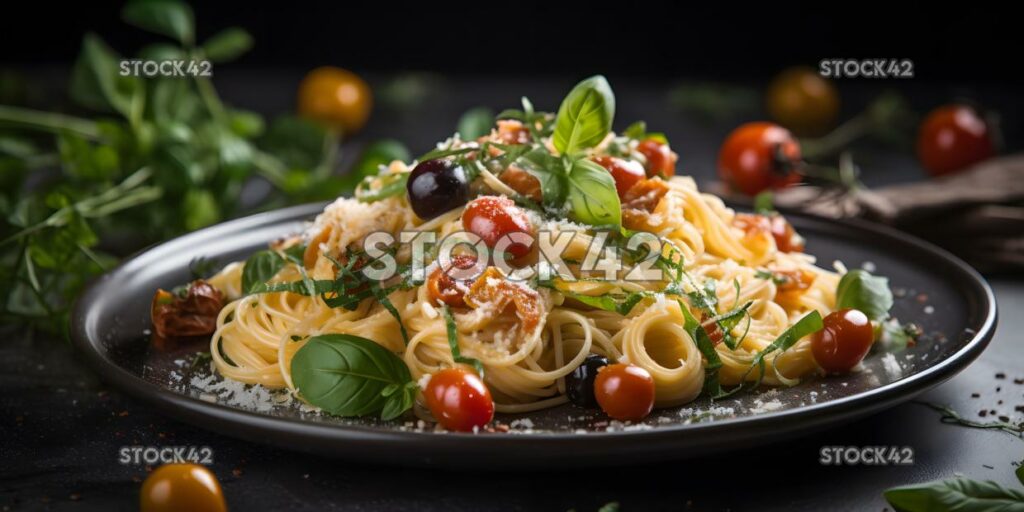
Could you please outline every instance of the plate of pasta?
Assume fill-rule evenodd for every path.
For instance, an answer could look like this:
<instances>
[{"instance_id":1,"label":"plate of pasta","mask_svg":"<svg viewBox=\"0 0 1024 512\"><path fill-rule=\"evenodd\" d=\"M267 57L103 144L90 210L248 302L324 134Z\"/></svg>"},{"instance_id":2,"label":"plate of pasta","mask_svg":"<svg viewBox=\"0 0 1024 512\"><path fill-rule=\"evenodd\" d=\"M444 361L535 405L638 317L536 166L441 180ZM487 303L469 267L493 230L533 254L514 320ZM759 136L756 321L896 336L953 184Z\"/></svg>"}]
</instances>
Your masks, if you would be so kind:
<instances>
[{"instance_id":1,"label":"plate of pasta","mask_svg":"<svg viewBox=\"0 0 1024 512\"><path fill-rule=\"evenodd\" d=\"M581 465L689 456L782 438L856 418L898 403L952 376L981 353L995 328L995 305L990 288L973 269L940 249L885 227L780 213L762 204L756 213L736 210L676 169L677 158L665 136L638 122L613 132L615 99L607 80L597 75L577 84L555 112L541 112L524 97L521 108L502 111L490 133L466 141L458 132L412 162L394 161L362 180L352 197L260 214L198 231L143 252L94 282L76 304L71 335L92 366L120 389L161 405L170 414L223 433L320 453L414 465L491 466Z\"/></svg>"}]
</instances>

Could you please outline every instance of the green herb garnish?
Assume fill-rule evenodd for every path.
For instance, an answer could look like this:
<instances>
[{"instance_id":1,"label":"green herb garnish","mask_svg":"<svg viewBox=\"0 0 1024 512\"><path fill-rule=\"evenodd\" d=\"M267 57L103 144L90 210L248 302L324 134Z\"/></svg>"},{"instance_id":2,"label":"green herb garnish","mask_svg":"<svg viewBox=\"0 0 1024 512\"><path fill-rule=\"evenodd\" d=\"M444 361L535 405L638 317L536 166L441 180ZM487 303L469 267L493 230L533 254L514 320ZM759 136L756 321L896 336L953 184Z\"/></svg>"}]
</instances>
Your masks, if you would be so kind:
<instances>
[{"instance_id":1,"label":"green herb garnish","mask_svg":"<svg viewBox=\"0 0 1024 512\"><path fill-rule=\"evenodd\" d=\"M482 363L478 359L462 356L458 341L457 325L451 312L447 305L442 305L440 309L446 324L446 331L449 345L452 356L455 363L469 364L475 369L479 376L483 377L484 373L484 368Z\"/></svg>"},{"instance_id":2,"label":"green herb garnish","mask_svg":"<svg viewBox=\"0 0 1024 512\"><path fill-rule=\"evenodd\" d=\"M329 334L311 337L295 354L291 362L291 378L303 399L329 413L341 416L361 416L379 414L383 420L394 419L412 407L417 387L403 361L396 355L371 340L347 334Z\"/></svg>"}]
</instances>

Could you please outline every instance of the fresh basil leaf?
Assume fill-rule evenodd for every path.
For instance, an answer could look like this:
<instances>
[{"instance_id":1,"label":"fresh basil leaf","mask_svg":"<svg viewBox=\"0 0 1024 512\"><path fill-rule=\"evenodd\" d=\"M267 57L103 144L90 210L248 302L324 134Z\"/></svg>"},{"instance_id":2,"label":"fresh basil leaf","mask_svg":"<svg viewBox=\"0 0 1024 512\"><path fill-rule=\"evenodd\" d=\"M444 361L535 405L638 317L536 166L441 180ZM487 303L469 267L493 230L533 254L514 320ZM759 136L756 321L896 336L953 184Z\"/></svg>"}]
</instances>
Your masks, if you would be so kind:
<instances>
[{"instance_id":1,"label":"fresh basil leaf","mask_svg":"<svg viewBox=\"0 0 1024 512\"><path fill-rule=\"evenodd\" d=\"M611 225L617 227L621 225L621 207L614 180L609 172L597 163L586 159L582 159L574 162L568 176L568 199L571 205L573 217L577 221L592 225Z\"/></svg>"},{"instance_id":2,"label":"fresh basil leaf","mask_svg":"<svg viewBox=\"0 0 1024 512\"><path fill-rule=\"evenodd\" d=\"M441 311L446 323L446 332L451 353L455 363L467 364L471 365L482 379L484 373L484 368L482 363L478 359L462 356L458 340L457 325L453 316L447 305L441 305Z\"/></svg>"},{"instance_id":3,"label":"fresh basil leaf","mask_svg":"<svg viewBox=\"0 0 1024 512\"><path fill-rule=\"evenodd\" d=\"M889 503L898 510L906 512L959 511L965 512L981 511L1024 512L1024 493L1004 487L994 481L977 481L964 478L957 478L894 488L885 491L884 496Z\"/></svg>"},{"instance_id":4,"label":"fresh basil leaf","mask_svg":"<svg viewBox=\"0 0 1024 512\"><path fill-rule=\"evenodd\" d=\"M236 59L251 49L253 45L253 37L245 30L238 27L231 27L216 34L205 41L202 46L203 53L210 61L219 63L228 62Z\"/></svg>"},{"instance_id":5,"label":"fresh basil leaf","mask_svg":"<svg viewBox=\"0 0 1024 512\"><path fill-rule=\"evenodd\" d=\"M330 334L311 337L295 354L291 362L291 377L303 399L329 413L341 416L362 416L379 413L386 419L395 418L413 405L407 396L412 380L407 366L397 355L368 339L346 334ZM395 393L394 386L398 386L401 392ZM390 389L390 393L384 397L384 391Z\"/></svg>"},{"instance_id":6,"label":"fresh basil leaf","mask_svg":"<svg viewBox=\"0 0 1024 512\"><path fill-rule=\"evenodd\" d=\"M194 17L191 9L186 3L168 0L152 0L150 1L135 1L128 4L121 10L122 19L127 23L147 31L167 36L175 39L187 46L192 44L194 40Z\"/></svg>"},{"instance_id":7,"label":"fresh basil leaf","mask_svg":"<svg viewBox=\"0 0 1024 512\"><path fill-rule=\"evenodd\" d=\"M702 355L706 360L705 370L704 389L712 399L720 398L729 394L723 390L718 378L718 373L723 364L720 357L715 349L714 344L704 328L682 300L677 302L684 317L684 328L694 341ZM742 384L735 389L741 388Z\"/></svg>"},{"instance_id":8,"label":"fresh basil leaf","mask_svg":"<svg viewBox=\"0 0 1024 512\"><path fill-rule=\"evenodd\" d=\"M615 99L609 84L603 76L597 75L579 82L563 101L557 115L555 129L552 141L555 147L563 154L572 155L584 149L592 147L601 142L611 129L615 111Z\"/></svg>"},{"instance_id":9,"label":"fresh basil leaf","mask_svg":"<svg viewBox=\"0 0 1024 512\"><path fill-rule=\"evenodd\" d=\"M284 259L276 252L269 250L264 250L253 254L247 259L243 268L241 284L243 293L248 294L254 293L257 286L267 283L283 269L285 265Z\"/></svg>"},{"instance_id":10,"label":"fresh basil leaf","mask_svg":"<svg viewBox=\"0 0 1024 512\"><path fill-rule=\"evenodd\" d=\"M548 205L555 206L561 206L565 201L567 185L564 167L562 160L549 153L546 148L539 146L524 154L516 160L515 164L539 180L540 184L543 202Z\"/></svg>"},{"instance_id":11,"label":"fresh basil leaf","mask_svg":"<svg viewBox=\"0 0 1024 512\"><path fill-rule=\"evenodd\" d=\"M802 338L820 330L824 327L821 315L816 310L812 310L778 336L772 343L756 354L750 366L740 381L742 383L746 381L746 377L753 371L755 367L759 369L758 386L765 373L765 357L775 351L783 352L787 350Z\"/></svg>"},{"instance_id":12,"label":"fresh basil leaf","mask_svg":"<svg viewBox=\"0 0 1024 512\"><path fill-rule=\"evenodd\" d=\"M495 125L495 115L491 109L484 107L476 107L465 112L460 118L457 125L457 130L463 140L474 140L489 134Z\"/></svg>"},{"instance_id":13,"label":"fresh basil leaf","mask_svg":"<svg viewBox=\"0 0 1024 512\"><path fill-rule=\"evenodd\" d=\"M875 276L862 269L855 269L849 271L841 278L836 291L836 305L837 309L853 308L861 311L871 320L877 322L886 319L893 304L893 296L888 284L888 279L881 276Z\"/></svg>"}]
</instances>

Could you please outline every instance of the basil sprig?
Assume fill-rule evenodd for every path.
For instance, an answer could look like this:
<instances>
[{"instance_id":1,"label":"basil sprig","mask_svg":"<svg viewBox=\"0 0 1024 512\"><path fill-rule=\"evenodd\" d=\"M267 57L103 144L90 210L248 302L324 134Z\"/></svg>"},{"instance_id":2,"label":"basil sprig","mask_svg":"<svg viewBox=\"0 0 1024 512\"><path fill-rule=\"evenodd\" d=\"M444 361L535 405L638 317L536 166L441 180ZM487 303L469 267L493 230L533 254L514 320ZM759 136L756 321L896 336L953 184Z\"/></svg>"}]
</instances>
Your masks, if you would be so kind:
<instances>
[{"instance_id":1,"label":"basil sprig","mask_svg":"<svg viewBox=\"0 0 1024 512\"><path fill-rule=\"evenodd\" d=\"M412 407L417 386L404 362L395 354L367 338L344 334L328 334L311 337L295 354L291 362L291 377L300 394L305 401L330 413L340 416L363 416L379 413L383 420L394 419Z\"/></svg>"},{"instance_id":2,"label":"basil sprig","mask_svg":"<svg viewBox=\"0 0 1024 512\"><path fill-rule=\"evenodd\" d=\"M907 512L978 511L1024 511L1024 493L1018 490L1008 488L992 481L979 481L963 478L956 478L920 484L893 488L885 491L884 495L887 501L898 510Z\"/></svg>"},{"instance_id":3,"label":"basil sprig","mask_svg":"<svg viewBox=\"0 0 1024 512\"><path fill-rule=\"evenodd\" d=\"M889 311L893 305L893 296L889 287L887 278L880 276L875 276L864 270L855 269L849 271L841 278L836 291L836 305L837 309L853 308L861 311L874 322L884 321L889 315Z\"/></svg>"},{"instance_id":4,"label":"basil sprig","mask_svg":"<svg viewBox=\"0 0 1024 512\"><path fill-rule=\"evenodd\" d=\"M604 168L591 160L581 159L574 162L568 174L568 197L575 219L591 225L612 225L618 227L621 223L621 207L614 180L610 173Z\"/></svg>"}]
</instances>

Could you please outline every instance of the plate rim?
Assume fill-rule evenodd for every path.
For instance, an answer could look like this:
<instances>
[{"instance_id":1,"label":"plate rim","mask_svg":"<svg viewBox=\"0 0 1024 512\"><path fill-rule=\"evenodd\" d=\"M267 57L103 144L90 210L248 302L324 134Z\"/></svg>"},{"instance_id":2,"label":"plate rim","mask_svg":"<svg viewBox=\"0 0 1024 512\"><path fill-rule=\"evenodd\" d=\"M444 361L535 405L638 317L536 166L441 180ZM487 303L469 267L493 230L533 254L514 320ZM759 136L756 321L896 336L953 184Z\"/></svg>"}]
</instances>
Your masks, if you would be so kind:
<instances>
[{"instance_id":1,"label":"plate rim","mask_svg":"<svg viewBox=\"0 0 1024 512\"><path fill-rule=\"evenodd\" d=\"M93 300L117 274L140 257L161 247L264 225L307 219L320 212L326 203L310 203L243 217L198 230L140 250L89 283L73 304L70 333L75 348L84 355L88 366L102 379L121 391L156 407L159 412L221 434L290 448L331 452L360 459L366 454L339 451L336 443L362 443L361 451L387 445L432 445L423 454L453 449L478 453L481 449L498 451L518 449L528 444L560 445L573 447L609 441L636 447L642 443L648 454L681 436L705 436L709 433L720 433L723 439L766 428L781 436L864 416L907 400L947 380L971 364L987 347L994 334L999 311L991 287L977 270L944 249L891 227L857 219L833 219L808 214L787 212L786 216L821 225L836 224L846 229L894 240L930 254L960 272L954 282L968 281L972 288L963 290L965 297L982 299L978 306L983 318L972 338L955 352L936 364L910 376L870 390L837 399L784 410L700 423L659 425L656 429L589 431L584 435L564 432L537 432L526 435L478 435L467 433L382 429L371 426L327 424L265 414L202 401L140 378L112 361L100 338L92 339L88 325ZM426 465L442 463L456 453L421 460ZM276 442L266 434L274 434L293 443ZM327 440L332 446L315 445L316 440ZM649 458L669 458L679 455L671 453Z\"/></svg>"}]
</instances>

